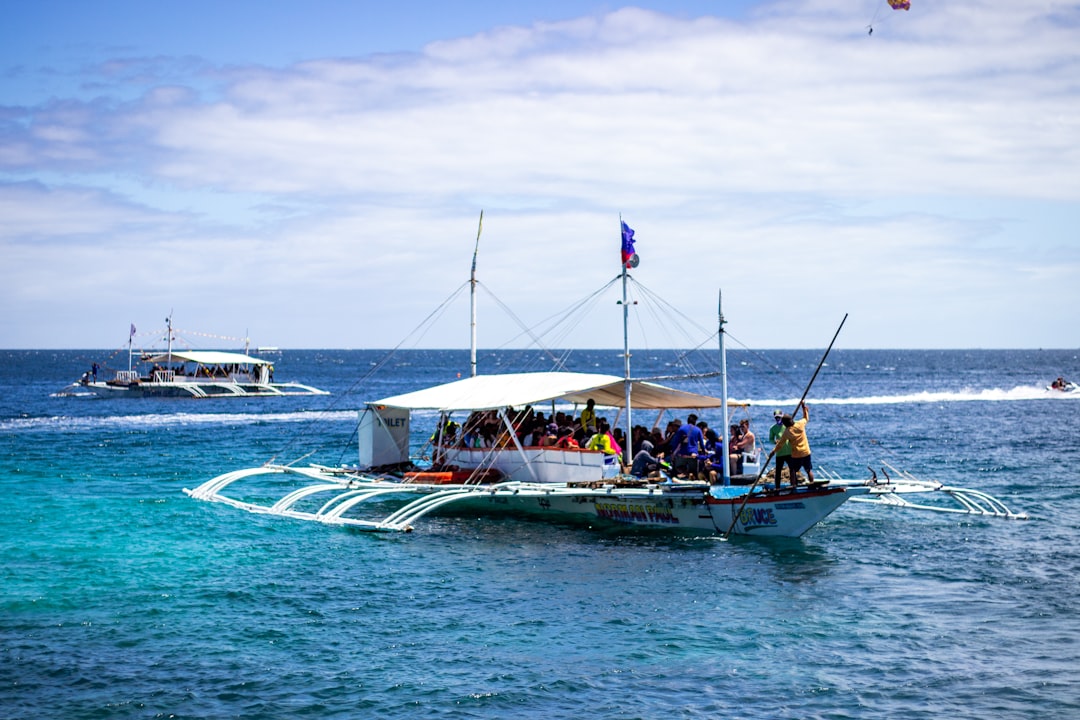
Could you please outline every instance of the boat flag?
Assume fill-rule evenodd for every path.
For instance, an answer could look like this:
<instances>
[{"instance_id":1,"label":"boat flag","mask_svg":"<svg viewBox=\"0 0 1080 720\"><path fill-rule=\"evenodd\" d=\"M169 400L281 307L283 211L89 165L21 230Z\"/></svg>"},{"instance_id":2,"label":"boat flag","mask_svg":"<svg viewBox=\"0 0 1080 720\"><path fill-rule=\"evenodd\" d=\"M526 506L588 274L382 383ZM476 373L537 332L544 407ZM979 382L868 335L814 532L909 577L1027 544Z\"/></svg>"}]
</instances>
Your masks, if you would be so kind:
<instances>
[{"instance_id":1,"label":"boat flag","mask_svg":"<svg viewBox=\"0 0 1080 720\"><path fill-rule=\"evenodd\" d=\"M622 247L621 253L623 266L626 268L634 268L638 266L640 259L635 251L634 244L634 230L629 227L626 223L621 221Z\"/></svg>"},{"instance_id":2,"label":"boat flag","mask_svg":"<svg viewBox=\"0 0 1080 720\"><path fill-rule=\"evenodd\" d=\"M129 338L133 338L136 333L136 327L134 323L132 323L130 327L130 333Z\"/></svg>"}]
</instances>

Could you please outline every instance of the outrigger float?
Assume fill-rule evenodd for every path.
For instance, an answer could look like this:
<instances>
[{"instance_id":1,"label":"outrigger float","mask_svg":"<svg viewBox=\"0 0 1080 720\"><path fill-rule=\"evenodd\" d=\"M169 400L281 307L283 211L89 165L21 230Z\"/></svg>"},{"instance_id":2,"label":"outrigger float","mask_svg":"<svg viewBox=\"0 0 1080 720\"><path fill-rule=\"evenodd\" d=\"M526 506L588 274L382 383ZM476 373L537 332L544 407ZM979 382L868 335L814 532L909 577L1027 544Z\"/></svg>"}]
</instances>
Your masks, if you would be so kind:
<instances>
[{"instance_id":1,"label":"outrigger float","mask_svg":"<svg viewBox=\"0 0 1080 720\"><path fill-rule=\"evenodd\" d=\"M897 472L897 478L846 481L835 475L807 486L757 487L765 470L757 457L745 457L744 476L731 478L726 461L716 483L677 480L665 475L645 479L629 475L619 458L588 449L522 446L508 408L559 404L577 407L592 398L598 407L614 408L625 423L627 439L632 436L631 412L655 412L655 426L668 410L720 408L724 428L728 426L724 319L721 311L719 332L721 395L717 398L630 378L627 333L627 269L638 264L631 245L627 253L627 227L623 223L624 376L563 372L475 375L475 252L473 263L473 310L472 377L418 391L367 402L358 419L359 454L357 465L336 467L272 464L225 473L184 492L194 499L221 503L249 512L317 522L375 532L410 532L428 514L510 514L541 518L577 519L588 523L703 534L800 537L850 499L893 507L1015 519L1026 518L985 493L928 482ZM505 441L483 449L445 441L443 434L454 413L479 412L497 413ZM409 450L414 411L437 419L434 444L438 466L428 469L415 465ZM927 492L952 500L952 507L909 501L906 497ZM235 494L238 487L247 487L245 494Z\"/></svg>"}]
</instances>

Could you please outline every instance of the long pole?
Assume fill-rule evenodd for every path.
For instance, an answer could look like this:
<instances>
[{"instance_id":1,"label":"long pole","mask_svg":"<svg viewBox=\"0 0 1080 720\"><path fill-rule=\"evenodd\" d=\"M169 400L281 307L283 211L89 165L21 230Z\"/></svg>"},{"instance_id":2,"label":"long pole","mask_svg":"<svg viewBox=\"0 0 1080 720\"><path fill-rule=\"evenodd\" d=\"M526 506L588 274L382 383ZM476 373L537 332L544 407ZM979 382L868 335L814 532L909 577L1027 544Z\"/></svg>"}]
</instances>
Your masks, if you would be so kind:
<instances>
[{"instance_id":1,"label":"long pole","mask_svg":"<svg viewBox=\"0 0 1080 720\"><path fill-rule=\"evenodd\" d=\"M721 386L722 420L719 436L722 440L722 482L723 486L729 486L731 482L729 464L730 447L728 447L729 439L727 432L729 420L727 385L726 351L725 340L725 321L722 310L722 291L718 291L718 324L719 346L721 370Z\"/></svg>"},{"instance_id":2,"label":"long pole","mask_svg":"<svg viewBox=\"0 0 1080 720\"><path fill-rule=\"evenodd\" d=\"M625 431L622 463L628 466L631 462L632 433L631 404L630 355L628 335L628 314L627 269L626 263L621 261L622 271L622 295L624 350L624 379L625 411ZM619 222L619 231L621 240L623 224L620 213Z\"/></svg>"},{"instance_id":3,"label":"long pole","mask_svg":"<svg viewBox=\"0 0 1080 720\"><path fill-rule=\"evenodd\" d=\"M807 396L834 344L849 314L845 314L839 326L817 366L798 403L792 413L793 417L803 405ZM775 446L770 452L753 483L745 495L739 509L734 515L731 523L724 535L725 538L729 537L740 515L761 478L767 470L770 463L775 454Z\"/></svg>"},{"instance_id":4,"label":"long pole","mask_svg":"<svg viewBox=\"0 0 1080 720\"><path fill-rule=\"evenodd\" d=\"M482 226L483 210L481 210L476 241L472 263L470 283L471 327L470 356L470 376L474 378L477 374L477 347L476 324L477 315L476 312L476 273L479 242Z\"/></svg>"},{"instance_id":5,"label":"long pole","mask_svg":"<svg viewBox=\"0 0 1080 720\"><path fill-rule=\"evenodd\" d=\"M166 371L171 370L172 356L172 350L173 336L171 320L171 311L170 315L166 318L168 338L167 339L168 343L167 348L168 348L167 355L167 366Z\"/></svg>"}]
</instances>

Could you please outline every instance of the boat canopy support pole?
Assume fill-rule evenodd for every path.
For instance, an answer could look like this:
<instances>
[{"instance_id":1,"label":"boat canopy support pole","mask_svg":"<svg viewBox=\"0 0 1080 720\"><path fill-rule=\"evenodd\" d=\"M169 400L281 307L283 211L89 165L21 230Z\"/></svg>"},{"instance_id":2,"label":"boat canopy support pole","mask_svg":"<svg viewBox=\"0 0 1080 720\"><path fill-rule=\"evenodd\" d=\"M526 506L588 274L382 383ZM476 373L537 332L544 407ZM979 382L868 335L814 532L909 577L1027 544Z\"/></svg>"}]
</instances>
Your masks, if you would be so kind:
<instances>
[{"instance_id":1,"label":"boat canopy support pole","mask_svg":"<svg viewBox=\"0 0 1080 720\"><path fill-rule=\"evenodd\" d=\"M533 465L518 438L517 433L505 411L505 408L500 408L498 412L514 445L517 449L534 482L539 482L534 465Z\"/></svg>"}]
</instances>

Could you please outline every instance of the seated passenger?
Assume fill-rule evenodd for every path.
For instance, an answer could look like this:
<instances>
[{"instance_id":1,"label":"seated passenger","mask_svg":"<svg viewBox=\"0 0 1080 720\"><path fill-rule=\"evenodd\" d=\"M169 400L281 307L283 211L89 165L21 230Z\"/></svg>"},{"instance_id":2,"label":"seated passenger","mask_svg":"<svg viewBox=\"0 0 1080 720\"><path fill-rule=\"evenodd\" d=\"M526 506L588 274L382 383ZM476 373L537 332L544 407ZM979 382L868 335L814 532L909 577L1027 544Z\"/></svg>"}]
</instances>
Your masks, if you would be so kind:
<instances>
[{"instance_id":1,"label":"seated passenger","mask_svg":"<svg viewBox=\"0 0 1080 720\"><path fill-rule=\"evenodd\" d=\"M548 424L544 433L536 444L543 447L552 447L557 445L559 439L558 434L558 426L554 423Z\"/></svg>"},{"instance_id":2,"label":"seated passenger","mask_svg":"<svg viewBox=\"0 0 1080 720\"><path fill-rule=\"evenodd\" d=\"M630 472L630 474L639 477L645 477L657 473L661 465L663 453L659 453L655 456L651 453L655 450L653 445L650 441L646 440L642 442L641 448L634 456Z\"/></svg>"},{"instance_id":3,"label":"seated passenger","mask_svg":"<svg viewBox=\"0 0 1080 720\"><path fill-rule=\"evenodd\" d=\"M607 455L621 455L621 448L615 440L610 431L610 426L606 420L600 418L598 430L590 439L587 445L587 449L600 451Z\"/></svg>"}]
</instances>

